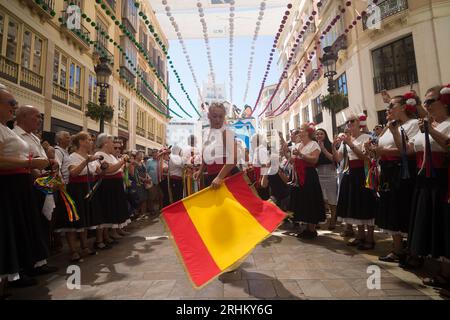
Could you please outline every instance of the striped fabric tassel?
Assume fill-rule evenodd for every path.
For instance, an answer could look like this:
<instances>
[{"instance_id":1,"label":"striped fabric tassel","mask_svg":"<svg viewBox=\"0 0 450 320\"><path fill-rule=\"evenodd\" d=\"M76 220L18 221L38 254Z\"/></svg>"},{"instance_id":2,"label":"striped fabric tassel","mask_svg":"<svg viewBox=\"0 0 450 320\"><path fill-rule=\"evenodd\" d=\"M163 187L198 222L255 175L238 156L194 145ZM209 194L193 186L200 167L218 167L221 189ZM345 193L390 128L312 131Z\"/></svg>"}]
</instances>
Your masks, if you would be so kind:
<instances>
[{"instance_id":1,"label":"striped fabric tassel","mask_svg":"<svg viewBox=\"0 0 450 320\"><path fill-rule=\"evenodd\" d=\"M347 145L344 141L343 143L344 146L343 151L343 162L344 160L343 167L343 173L348 174L349 174L349 168L350 170L349 163L349 158L348 154Z\"/></svg>"},{"instance_id":2,"label":"striped fabric tassel","mask_svg":"<svg viewBox=\"0 0 450 320\"><path fill-rule=\"evenodd\" d=\"M380 177L377 160L376 159L372 159L369 163L368 161L368 166L366 177L366 187L374 192L374 194L378 195L379 187Z\"/></svg>"},{"instance_id":3,"label":"striped fabric tassel","mask_svg":"<svg viewBox=\"0 0 450 320\"><path fill-rule=\"evenodd\" d=\"M425 164L426 176L428 178L434 177L434 175L432 161L431 147L429 133L429 125L428 121L424 121L425 141L424 160Z\"/></svg>"},{"instance_id":4,"label":"striped fabric tassel","mask_svg":"<svg viewBox=\"0 0 450 320\"><path fill-rule=\"evenodd\" d=\"M73 200L67 192L66 190L62 189L60 191L60 195L65 205L68 216L70 222L78 221L80 219L74 202Z\"/></svg>"},{"instance_id":5,"label":"striped fabric tassel","mask_svg":"<svg viewBox=\"0 0 450 320\"><path fill-rule=\"evenodd\" d=\"M403 127L401 127L401 136L402 142L401 157L402 161L401 172L401 176L403 180L410 179L409 167L408 163L407 150L407 146L406 135L405 131Z\"/></svg>"}]
</instances>

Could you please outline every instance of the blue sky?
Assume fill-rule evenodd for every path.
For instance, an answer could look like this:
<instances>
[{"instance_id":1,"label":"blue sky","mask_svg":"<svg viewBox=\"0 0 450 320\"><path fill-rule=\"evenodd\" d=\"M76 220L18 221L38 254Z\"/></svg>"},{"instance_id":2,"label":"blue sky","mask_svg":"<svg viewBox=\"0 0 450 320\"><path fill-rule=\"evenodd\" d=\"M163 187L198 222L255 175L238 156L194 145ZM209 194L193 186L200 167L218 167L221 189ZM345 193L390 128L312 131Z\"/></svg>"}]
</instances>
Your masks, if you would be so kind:
<instances>
[{"instance_id":1,"label":"blue sky","mask_svg":"<svg viewBox=\"0 0 450 320\"><path fill-rule=\"evenodd\" d=\"M244 103L243 99L246 87L252 37L236 37L234 42L233 65L234 63L233 74L234 81L233 88L233 103L242 108L246 103L253 107L260 89L262 80L271 48L273 44L273 37L265 36L260 36L256 42L252 73L247 99ZM228 97L229 97L229 38L215 38L210 40L210 44L213 62L213 66L216 76L216 83L225 83ZM194 104L198 102L198 94L180 44L177 40L170 40L169 54L182 81ZM195 74L201 89L202 82L207 80L209 69L205 45L203 39L196 39L192 40L185 40L186 47L191 59ZM193 116L197 115L183 93L173 73L170 68L169 74L170 84L170 91L186 111ZM270 85L278 81L280 73L276 65L276 60L275 58L265 85ZM170 107L180 115L184 115L176 104L170 99Z\"/></svg>"}]
</instances>

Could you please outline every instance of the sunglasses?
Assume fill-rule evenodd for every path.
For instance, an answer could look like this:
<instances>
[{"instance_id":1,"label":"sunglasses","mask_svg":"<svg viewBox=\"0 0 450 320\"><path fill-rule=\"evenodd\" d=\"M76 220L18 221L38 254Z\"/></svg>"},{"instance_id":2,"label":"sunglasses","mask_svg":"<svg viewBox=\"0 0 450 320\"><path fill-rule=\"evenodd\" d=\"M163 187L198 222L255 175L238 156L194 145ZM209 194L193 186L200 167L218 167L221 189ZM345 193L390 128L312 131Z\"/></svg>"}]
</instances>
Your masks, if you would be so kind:
<instances>
[{"instance_id":1,"label":"sunglasses","mask_svg":"<svg viewBox=\"0 0 450 320\"><path fill-rule=\"evenodd\" d=\"M346 124L353 124L355 121L356 123L356 119L351 119L347 121Z\"/></svg>"},{"instance_id":2,"label":"sunglasses","mask_svg":"<svg viewBox=\"0 0 450 320\"><path fill-rule=\"evenodd\" d=\"M424 105L428 106L432 104L437 101L439 100L433 98L432 99L428 99L424 101Z\"/></svg>"},{"instance_id":3,"label":"sunglasses","mask_svg":"<svg viewBox=\"0 0 450 320\"><path fill-rule=\"evenodd\" d=\"M5 101L5 103L12 107L14 107L18 105L18 102L14 99L10 100Z\"/></svg>"},{"instance_id":4,"label":"sunglasses","mask_svg":"<svg viewBox=\"0 0 450 320\"><path fill-rule=\"evenodd\" d=\"M122 148L118 147L114 147L114 150L120 150Z\"/></svg>"}]
</instances>

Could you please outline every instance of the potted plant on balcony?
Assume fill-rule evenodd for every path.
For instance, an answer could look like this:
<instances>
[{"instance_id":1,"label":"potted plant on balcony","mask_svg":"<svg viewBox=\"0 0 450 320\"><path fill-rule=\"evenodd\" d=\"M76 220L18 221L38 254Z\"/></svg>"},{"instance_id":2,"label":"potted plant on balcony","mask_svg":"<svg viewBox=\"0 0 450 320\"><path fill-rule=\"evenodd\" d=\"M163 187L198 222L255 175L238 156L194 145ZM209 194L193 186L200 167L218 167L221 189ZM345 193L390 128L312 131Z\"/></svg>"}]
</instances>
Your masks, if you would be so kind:
<instances>
[{"instance_id":1,"label":"potted plant on balcony","mask_svg":"<svg viewBox=\"0 0 450 320\"><path fill-rule=\"evenodd\" d=\"M99 105L92 102L89 102L87 105L86 116L97 122L101 120L110 121L112 120L114 112L114 109L110 106L105 105L103 107Z\"/></svg>"},{"instance_id":2,"label":"potted plant on balcony","mask_svg":"<svg viewBox=\"0 0 450 320\"><path fill-rule=\"evenodd\" d=\"M348 107L349 101L348 103L348 98L345 94L337 93L339 94L335 94L331 95L329 94L325 96L321 99L321 104L323 108L329 111L331 111L333 108L335 112L338 112L347 107Z\"/></svg>"}]
</instances>

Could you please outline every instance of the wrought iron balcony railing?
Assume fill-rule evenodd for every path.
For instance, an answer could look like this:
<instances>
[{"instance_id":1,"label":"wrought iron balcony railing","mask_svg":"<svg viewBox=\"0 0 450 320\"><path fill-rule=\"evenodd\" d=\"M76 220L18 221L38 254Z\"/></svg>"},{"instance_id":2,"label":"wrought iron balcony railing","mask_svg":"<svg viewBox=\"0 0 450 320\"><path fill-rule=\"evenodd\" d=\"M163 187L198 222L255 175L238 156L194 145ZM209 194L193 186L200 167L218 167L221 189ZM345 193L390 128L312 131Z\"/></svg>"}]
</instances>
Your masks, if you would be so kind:
<instances>
[{"instance_id":1,"label":"wrought iron balcony railing","mask_svg":"<svg viewBox=\"0 0 450 320\"><path fill-rule=\"evenodd\" d=\"M376 26L376 24L389 17L408 9L408 0L386 0L377 4L375 9L379 9L380 11L379 15L376 14L376 10L374 14L369 14L363 17L363 29L366 30L372 26ZM373 19L370 22L369 19Z\"/></svg>"}]
</instances>

